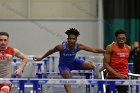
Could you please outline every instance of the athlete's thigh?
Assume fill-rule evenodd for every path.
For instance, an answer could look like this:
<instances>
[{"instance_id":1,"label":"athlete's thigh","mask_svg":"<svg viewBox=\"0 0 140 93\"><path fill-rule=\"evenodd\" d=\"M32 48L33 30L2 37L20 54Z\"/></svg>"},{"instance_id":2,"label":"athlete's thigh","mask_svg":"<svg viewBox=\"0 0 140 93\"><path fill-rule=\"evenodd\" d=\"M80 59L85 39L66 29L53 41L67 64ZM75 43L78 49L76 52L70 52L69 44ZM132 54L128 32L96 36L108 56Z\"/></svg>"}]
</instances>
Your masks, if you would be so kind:
<instances>
[{"instance_id":1,"label":"athlete's thigh","mask_svg":"<svg viewBox=\"0 0 140 93\"><path fill-rule=\"evenodd\" d=\"M82 66L85 61L81 59L77 58L75 58L75 62L74 60L72 70L83 70Z\"/></svg>"},{"instance_id":2,"label":"athlete's thigh","mask_svg":"<svg viewBox=\"0 0 140 93\"><path fill-rule=\"evenodd\" d=\"M85 61L82 65L82 68L86 70L95 69L96 67L96 66L93 62L89 61Z\"/></svg>"},{"instance_id":3,"label":"athlete's thigh","mask_svg":"<svg viewBox=\"0 0 140 93\"><path fill-rule=\"evenodd\" d=\"M69 71L71 71L69 67L64 65L60 65L58 66L61 76L62 74L63 78L70 78L71 76L71 72Z\"/></svg>"}]
</instances>

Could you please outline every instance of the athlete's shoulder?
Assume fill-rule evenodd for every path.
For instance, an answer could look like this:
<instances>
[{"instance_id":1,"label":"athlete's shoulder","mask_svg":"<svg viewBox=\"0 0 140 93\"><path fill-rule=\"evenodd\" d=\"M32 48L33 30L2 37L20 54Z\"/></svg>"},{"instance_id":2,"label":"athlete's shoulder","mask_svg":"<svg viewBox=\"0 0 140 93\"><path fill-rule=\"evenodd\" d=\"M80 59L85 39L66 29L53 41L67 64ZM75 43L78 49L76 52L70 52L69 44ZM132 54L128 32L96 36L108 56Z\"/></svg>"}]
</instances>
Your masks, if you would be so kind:
<instances>
[{"instance_id":1,"label":"athlete's shoulder","mask_svg":"<svg viewBox=\"0 0 140 93\"><path fill-rule=\"evenodd\" d=\"M113 52L114 48L114 42L112 42L112 43L106 46L106 51L111 52Z\"/></svg>"},{"instance_id":2,"label":"athlete's shoulder","mask_svg":"<svg viewBox=\"0 0 140 93\"><path fill-rule=\"evenodd\" d=\"M21 51L16 48L12 48L14 49L14 53L19 53Z\"/></svg>"},{"instance_id":3,"label":"athlete's shoulder","mask_svg":"<svg viewBox=\"0 0 140 93\"><path fill-rule=\"evenodd\" d=\"M114 45L114 43L110 43L112 44L109 44L105 47L108 48L112 48Z\"/></svg>"},{"instance_id":4,"label":"athlete's shoulder","mask_svg":"<svg viewBox=\"0 0 140 93\"><path fill-rule=\"evenodd\" d=\"M130 46L126 44L125 44L127 48L131 51L131 46Z\"/></svg>"},{"instance_id":5,"label":"athlete's shoulder","mask_svg":"<svg viewBox=\"0 0 140 93\"><path fill-rule=\"evenodd\" d=\"M79 50L83 50L85 47L85 45L80 43L77 43L77 47Z\"/></svg>"},{"instance_id":6,"label":"athlete's shoulder","mask_svg":"<svg viewBox=\"0 0 140 93\"><path fill-rule=\"evenodd\" d=\"M14 48L9 46L8 46L6 50L8 52L13 53L14 52Z\"/></svg>"},{"instance_id":7,"label":"athlete's shoulder","mask_svg":"<svg viewBox=\"0 0 140 93\"><path fill-rule=\"evenodd\" d=\"M8 46L5 51L7 53L12 55L13 57L15 53L15 49L12 47Z\"/></svg>"},{"instance_id":8,"label":"athlete's shoulder","mask_svg":"<svg viewBox=\"0 0 140 93\"><path fill-rule=\"evenodd\" d=\"M61 51L63 49L63 45L61 44L59 44L57 45L53 48L59 51Z\"/></svg>"}]
</instances>

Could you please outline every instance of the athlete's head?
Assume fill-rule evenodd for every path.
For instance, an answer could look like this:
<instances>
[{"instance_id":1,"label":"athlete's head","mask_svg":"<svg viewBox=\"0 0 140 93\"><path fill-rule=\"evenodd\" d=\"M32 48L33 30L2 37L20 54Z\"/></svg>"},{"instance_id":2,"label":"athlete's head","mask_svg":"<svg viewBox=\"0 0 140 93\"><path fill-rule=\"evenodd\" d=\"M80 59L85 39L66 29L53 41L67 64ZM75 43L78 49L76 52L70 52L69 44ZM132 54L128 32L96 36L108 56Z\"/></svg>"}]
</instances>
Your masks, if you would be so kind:
<instances>
[{"instance_id":1,"label":"athlete's head","mask_svg":"<svg viewBox=\"0 0 140 93\"><path fill-rule=\"evenodd\" d=\"M6 48L8 44L9 34L6 32L0 32L0 50L2 50L6 49Z\"/></svg>"},{"instance_id":2,"label":"athlete's head","mask_svg":"<svg viewBox=\"0 0 140 93\"><path fill-rule=\"evenodd\" d=\"M124 30L120 29L115 32L116 40L118 44L124 44L126 41L126 36L127 32Z\"/></svg>"},{"instance_id":3,"label":"athlete's head","mask_svg":"<svg viewBox=\"0 0 140 93\"><path fill-rule=\"evenodd\" d=\"M69 38L70 35L75 35L77 38L80 34L78 30L74 28L71 28L64 33L67 34Z\"/></svg>"},{"instance_id":4,"label":"athlete's head","mask_svg":"<svg viewBox=\"0 0 140 93\"><path fill-rule=\"evenodd\" d=\"M78 30L74 28L71 28L64 33L68 35L67 42L68 40L68 45L72 47L74 46L76 41L77 41L77 38L80 34Z\"/></svg>"}]
</instances>

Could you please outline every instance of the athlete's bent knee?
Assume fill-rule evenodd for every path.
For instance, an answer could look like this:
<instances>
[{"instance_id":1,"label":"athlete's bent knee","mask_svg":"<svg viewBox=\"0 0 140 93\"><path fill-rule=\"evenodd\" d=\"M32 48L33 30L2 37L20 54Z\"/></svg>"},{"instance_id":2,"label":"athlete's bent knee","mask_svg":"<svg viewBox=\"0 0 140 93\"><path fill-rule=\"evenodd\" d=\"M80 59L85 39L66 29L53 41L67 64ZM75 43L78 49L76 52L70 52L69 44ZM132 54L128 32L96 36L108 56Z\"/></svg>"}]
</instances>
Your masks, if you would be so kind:
<instances>
[{"instance_id":1,"label":"athlete's bent knee","mask_svg":"<svg viewBox=\"0 0 140 93\"><path fill-rule=\"evenodd\" d=\"M10 87L8 86L3 86L1 89L0 93L10 93Z\"/></svg>"},{"instance_id":2,"label":"athlete's bent knee","mask_svg":"<svg viewBox=\"0 0 140 93\"><path fill-rule=\"evenodd\" d=\"M65 79L69 79L70 77L70 72L66 70L65 69L62 73L63 78Z\"/></svg>"}]
</instances>

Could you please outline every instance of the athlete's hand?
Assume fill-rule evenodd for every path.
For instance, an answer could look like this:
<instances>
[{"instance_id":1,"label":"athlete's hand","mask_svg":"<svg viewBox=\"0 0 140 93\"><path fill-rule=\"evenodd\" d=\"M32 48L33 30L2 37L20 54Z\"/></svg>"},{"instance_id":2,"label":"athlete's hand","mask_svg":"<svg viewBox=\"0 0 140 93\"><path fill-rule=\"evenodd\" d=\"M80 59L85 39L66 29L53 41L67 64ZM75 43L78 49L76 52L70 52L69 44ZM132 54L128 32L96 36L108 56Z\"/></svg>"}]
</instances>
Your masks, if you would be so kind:
<instances>
[{"instance_id":1,"label":"athlete's hand","mask_svg":"<svg viewBox=\"0 0 140 93\"><path fill-rule=\"evenodd\" d=\"M126 79L128 77L125 75L121 74L117 74L117 77L121 79Z\"/></svg>"},{"instance_id":2,"label":"athlete's hand","mask_svg":"<svg viewBox=\"0 0 140 93\"><path fill-rule=\"evenodd\" d=\"M17 69L12 75L11 73L11 78L21 78L22 69L18 68L20 69ZM9 92L8 91L8 93L9 93Z\"/></svg>"},{"instance_id":3,"label":"athlete's hand","mask_svg":"<svg viewBox=\"0 0 140 93\"><path fill-rule=\"evenodd\" d=\"M92 63L93 68L95 69L96 68L96 64L94 63Z\"/></svg>"},{"instance_id":4,"label":"athlete's hand","mask_svg":"<svg viewBox=\"0 0 140 93\"><path fill-rule=\"evenodd\" d=\"M43 59L40 57L33 57L33 60L36 61L41 61Z\"/></svg>"},{"instance_id":5,"label":"athlete's hand","mask_svg":"<svg viewBox=\"0 0 140 93\"><path fill-rule=\"evenodd\" d=\"M15 71L16 75L21 75L23 70L20 68L19 68Z\"/></svg>"}]
</instances>

